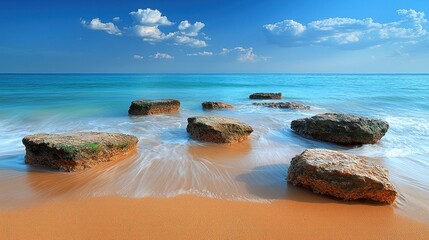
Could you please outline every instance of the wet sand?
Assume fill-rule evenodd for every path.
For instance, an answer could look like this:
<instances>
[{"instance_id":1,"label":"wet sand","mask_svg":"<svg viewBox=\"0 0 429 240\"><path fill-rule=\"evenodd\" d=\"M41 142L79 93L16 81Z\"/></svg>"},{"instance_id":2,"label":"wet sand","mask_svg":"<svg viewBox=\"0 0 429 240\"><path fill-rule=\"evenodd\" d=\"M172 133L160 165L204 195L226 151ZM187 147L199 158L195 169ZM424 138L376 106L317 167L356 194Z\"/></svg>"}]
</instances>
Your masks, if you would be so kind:
<instances>
[{"instance_id":1,"label":"wet sand","mask_svg":"<svg viewBox=\"0 0 429 240\"><path fill-rule=\"evenodd\" d=\"M269 204L229 201L189 196L178 196L180 197L159 199L151 198L136 199L115 197L108 197L60 201L36 206L29 208L0 212L1 239L426 239L429 234L429 225L409 219L394 213L390 206L377 206L354 204L338 204L334 203L279 200Z\"/></svg>"}]
</instances>

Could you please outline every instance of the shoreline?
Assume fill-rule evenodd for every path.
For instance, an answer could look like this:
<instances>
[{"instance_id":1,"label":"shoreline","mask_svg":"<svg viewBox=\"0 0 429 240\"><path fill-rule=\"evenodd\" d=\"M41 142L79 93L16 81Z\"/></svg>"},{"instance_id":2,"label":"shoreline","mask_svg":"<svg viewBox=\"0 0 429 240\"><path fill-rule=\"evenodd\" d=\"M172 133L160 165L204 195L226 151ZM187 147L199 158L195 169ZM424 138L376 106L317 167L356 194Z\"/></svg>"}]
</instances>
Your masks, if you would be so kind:
<instances>
[{"instance_id":1,"label":"shoreline","mask_svg":"<svg viewBox=\"0 0 429 240\"><path fill-rule=\"evenodd\" d=\"M159 239L163 238L170 239L277 239L314 239L315 235L319 239L330 239L334 237L338 239L423 239L429 235L429 224L422 223L397 214L392 207L384 207L369 205L353 205L337 203L320 203L300 201L277 200L270 203L257 203L228 201L188 195L183 195L171 198L145 198L99 197L75 200L61 200L20 209L0 211L0 225L3 229L0 239L44 239L48 238L67 239L92 239L96 238L111 239L125 238L130 239Z\"/></svg>"}]
</instances>

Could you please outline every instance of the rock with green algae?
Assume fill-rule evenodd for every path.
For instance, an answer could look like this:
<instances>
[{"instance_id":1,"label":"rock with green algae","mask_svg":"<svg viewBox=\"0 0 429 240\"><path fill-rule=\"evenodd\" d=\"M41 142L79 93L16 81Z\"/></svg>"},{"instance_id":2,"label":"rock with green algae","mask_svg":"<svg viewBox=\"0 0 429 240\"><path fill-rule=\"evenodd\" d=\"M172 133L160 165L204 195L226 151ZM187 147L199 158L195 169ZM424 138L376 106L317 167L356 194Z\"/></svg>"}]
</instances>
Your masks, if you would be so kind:
<instances>
[{"instance_id":1,"label":"rock with green algae","mask_svg":"<svg viewBox=\"0 0 429 240\"><path fill-rule=\"evenodd\" d=\"M253 131L252 127L245 123L239 121L235 119L223 117L215 116L199 116L195 117L188 118L187 131L193 139L206 142L223 143L230 143L228 144L237 143L246 140Z\"/></svg>"},{"instance_id":2,"label":"rock with green algae","mask_svg":"<svg viewBox=\"0 0 429 240\"><path fill-rule=\"evenodd\" d=\"M136 100L131 103L128 113L131 115L147 115L160 114L173 113L179 111L180 107L180 101L175 99L162 99L158 100Z\"/></svg>"},{"instance_id":3,"label":"rock with green algae","mask_svg":"<svg viewBox=\"0 0 429 240\"><path fill-rule=\"evenodd\" d=\"M294 185L310 189L319 194L328 195L345 200L351 200L366 199L378 202L390 204L394 202L397 194L396 189L389 179L388 172L385 168L369 163L367 159L358 156L325 149L307 149L302 153L294 157L291 162L289 167L287 180Z\"/></svg>"},{"instance_id":4,"label":"rock with green algae","mask_svg":"<svg viewBox=\"0 0 429 240\"><path fill-rule=\"evenodd\" d=\"M134 136L125 134L101 132L77 132L75 133L53 134L42 133L31 135L24 137L22 141L26 148L25 163L33 165L41 165L60 170L69 172L82 170L90 168L99 163L118 159L127 154L137 149L138 138Z\"/></svg>"}]
</instances>

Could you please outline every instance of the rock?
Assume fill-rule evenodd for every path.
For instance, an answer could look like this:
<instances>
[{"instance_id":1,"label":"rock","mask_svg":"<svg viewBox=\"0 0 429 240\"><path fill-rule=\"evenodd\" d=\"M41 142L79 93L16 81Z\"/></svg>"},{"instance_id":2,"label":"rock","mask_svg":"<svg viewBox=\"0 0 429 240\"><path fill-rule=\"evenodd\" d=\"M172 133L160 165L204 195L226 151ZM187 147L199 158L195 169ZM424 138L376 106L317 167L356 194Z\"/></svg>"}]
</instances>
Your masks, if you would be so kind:
<instances>
[{"instance_id":1,"label":"rock","mask_svg":"<svg viewBox=\"0 0 429 240\"><path fill-rule=\"evenodd\" d=\"M282 98L282 94L280 93L254 93L249 96L250 99L280 99Z\"/></svg>"},{"instance_id":2,"label":"rock","mask_svg":"<svg viewBox=\"0 0 429 240\"><path fill-rule=\"evenodd\" d=\"M385 134L389 127L388 123L382 120L346 114L328 113L320 114L312 117L295 120L291 122L291 128L298 134L305 137L308 137L324 141L347 145L365 144L378 142Z\"/></svg>"},{"instance_id":3,"label":"rock","mask_svg":"<svg viewBox=\"0 0 429 240\"><path fill-rule=\"evenodd\" d=\"M312 190L316 193L332 196L346 200L368 199L370 200L389 204L394 202L397 194L395 187L389 180L388 171L383 167L371 164L366 159L350 154L344 154L336 151L321 149L308 149L293 158L289 167L287 180L294 185L304 187Z\"/></svg>"},{"instance_id":4,"label":"rock","mask_svg":"<svg viewBox=\"0 0 429 240\"><path fill-rule=\"evenodd\" d=\"M191 138L201 141L219 143L235 143L240 142L247 139L248 137L253 131L252 127L235 119L222 117L212 116L198 116L194 117L188 118L188 122L187 131L190 134Z\"/></svg>"},{"instance_id":5,"label":"rock","mask_svg":"<svg viewBox=\"0 0 429 240\"><path fill-rule=\"evenodd\" d=\"M160 114L171 113L179 111L180 107L180 101L173 99L162 99L160 100L136 100L132 102L130 107L128 113L132 115L147 115Z\"/></svg>"},{"instance_id":6,"label":"rock","mask_svg":"<svg viewBox=\"0 0 429 240\"><path fill-rule=\"evenodd\" d=\"M24 137L22 141L26 148L25 164L34 164L47 166L51 168L69 172L82 170L90 168L99 163L119 159L129 153L136 150L138 139L134 136L125 134L98 132L75 132L77 133L57 134L52 134L42 133L31 135Z\"/></svg>"},{"instance_id":7,"label":"rock","mask_svg":"<svg viewBox=\"0 0 429 240\"><path fill-rule=\"evenodd\" d=\"M294 109L307 110L308 110L312 107L303 104L292 102L271 102L267 103L263 102L264 103L253 103L253 105L270 107L273 108L281 108Z\"/></svg>"},{"instance_id":8,"label":"rock","mask_svg":"<svg viewBox=\"0 0 429 240\"><path fill-rule=\"evenodd\" d=\"M231 105L226 103L220 102L207 102L207 101L202 103L202 108L206 110L219 109L230 109L235 108Z\"/></svg>"}]
</instances>

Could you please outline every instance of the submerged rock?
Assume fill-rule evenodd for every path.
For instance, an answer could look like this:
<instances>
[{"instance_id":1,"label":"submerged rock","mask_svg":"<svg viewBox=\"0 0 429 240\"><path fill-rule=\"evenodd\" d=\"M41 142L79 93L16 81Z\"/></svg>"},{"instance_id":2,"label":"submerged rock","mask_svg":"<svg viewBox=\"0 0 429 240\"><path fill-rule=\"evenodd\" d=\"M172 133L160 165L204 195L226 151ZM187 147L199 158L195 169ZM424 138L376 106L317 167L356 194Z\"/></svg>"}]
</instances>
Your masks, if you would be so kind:
<instances>
[{"instance_id":1,"label":"submerged rock","mask_svg":"<svg viewBox=\"0 0 429 240\"><path fill-rule=\"evenodd\" d=\"M249 96L250 99L281 99L282 97L282 93L254 93Z\"/></svg>"},{"instance_id":2,"label":"submerged rock","mask_svg":"<svg viewBox=\"0 0 429 240\"><path fill-rule=\"evenodd\" d=\"M158 114L171 113L179 111L180 107L180 102L179 100L171 99L163 99L159 100L136 100L132 102L130 107L128 113L132 115L149 115Z\"/></svg>"},{"instance_id":3,"label":"submerged rock","mask_svg":"<svg viewBox=\"0 0 429 240\"><path fill-rule=\"evenodd\" d=\"M253 131L252 127L246 124L235 119L222 117L212 116L198 116L194 117L188 118L188 122L187 131L193 139L201 141L219 143L235 143L240 142L247 139L248 137Z\"/></svg>"},{"instance_id":4,"label":"submerged rock","mask_svg":"<svg viewBox=\"0 0 429 240\"><path fill-rule=\"evenodd\" d=\"M202 108L206 110L219 109L230 109L235 108L231 105L226 103L220 102L209 102L207 101L202 103Z\"/></svg>"},{"instance_id":5,"label":"submerged rock","mask_svg":"<svg viewBox=\"0 0 429 240\"><path fill-rule=\"evenodd\" d=\"M295 120L291 122L291 127L296 133L305 137L308 137L324 141L347 145L375 143L379 141L384 136L390 126L386 121L348 114L328 113L324 114L320 114L312 117Z\"/></svg>"},{"instance_id":6,"label":"submerged rock","mask_svg":"<svg viewBox=\"0 0 429 240\"><path fill-rule=\"evenodd\" d=\"M271 102L267 103L263 102L264 103L253 103L253 105L260 106L264 106L274 108L281 108L294 109L307 110L311 108L312 107L303 104L292 102Z\"/></svg>"},{"instance_id":7,"label":"submerged rock","mask_svg":"<svg viewBox=\"0 0 429 240\"><path fill-rule=\"evenodd\" d=\"M42 133L31 135L24 137L22 141L26 148L25 163L30 164L44 165L54 169L71 172L90 168L99 163L118 159L130 152L136 150L138 140L135 136L124 134L100 132L75 132L77 133L53 134Z\"/></svg>"},{"instance_id":8,"label":"submerged rock","mask_svg":"<svg viewBox=\"0 0 429 240\"><path fill-rule=\"evenodd\" d=\"M394 203L397 193L395 187L389 180L388 171L383 167L371 164L364 158L349 154L345 154L335 151L320 149L308 149L293 158L289 167L287 180L294 185L310 189L319 194L328 195L347 200L367 199L383 203Z\"/></svg>"}]
</instances>

